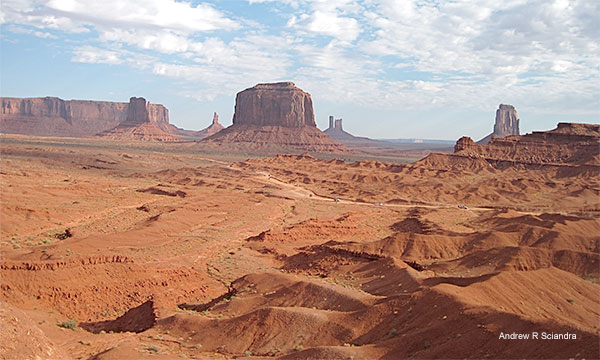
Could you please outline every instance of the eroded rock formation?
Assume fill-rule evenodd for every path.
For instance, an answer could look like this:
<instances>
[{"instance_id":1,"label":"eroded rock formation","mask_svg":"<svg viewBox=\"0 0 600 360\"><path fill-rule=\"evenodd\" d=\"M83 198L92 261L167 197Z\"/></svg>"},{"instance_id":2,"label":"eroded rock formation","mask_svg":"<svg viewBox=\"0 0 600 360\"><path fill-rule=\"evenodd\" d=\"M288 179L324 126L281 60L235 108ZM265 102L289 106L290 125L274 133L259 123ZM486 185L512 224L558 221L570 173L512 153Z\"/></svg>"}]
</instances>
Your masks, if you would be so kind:
<instances>
[{"instance_id":1,"label":"eroded rock formation","mask_svg":"<svg viewBox=\"0 0 600 360\"><path fill-rule=\"evenodd\" d=\"M215 111L214 113L212 122L210 126L202 130L199 131L194 135L201 138L203 138L214 135L225 128L225 127L219 123L219 117L218 115Z\"/></svg>"},{"instance_id":2,"label":"eroded rock formation","mask_svg":"<svg viewBox=\"0 0 600 360\"><path fill-rule=\"evenodd\" d=\"M224 149L256 152L260 153L265 152L307 151L324 152L345 152L349 150L326 135L315 126L311 95L296 87L291 81L269 84L260 84L237 93L233 125L202 141L203 146L217 145Z\"/></svg>"},{"instance_id":3,"label":"eroded rock formation","mask_svg":"<svg viewBox=\"0 0 600 360\"><path fill-rule=\"evenodd\" d=\"M324 132L328 135L333 139L341 142L346 141L353 141L359 139L367 139L365 138L358 138L349 133L348 133L343 130L342 119L336 119L335 120L333 116L329 116L329 126Z\"/></svg>"},{"instance_id":4,"label":"eroded rock formation","mask_svg":"<svg viewBox=\"0 0 600 360\"><path fill-rule=\"evenodd\" d=\"M79 100L71 100L67 101L54 97L46 97L44 98L1 98L0 132L46 136L91 136L114 128L122 124L134 124L151 123L162 131L171 133L176 128L169 123L168 111L163 105L146 103L145 99L132 97L129 103Z\"/></svg>"},{"instance_id":5,"label":"eroded rock formation","mask_svg":"<svg viewBox=\"0 0 600 360\"><path fill-rule=\"evenodd\" d=\"M470 138L464 137L458 140L455 147L455 154L471 157L482 158L495 165L504 166L519 164L527 166L554 165L589 165L597 170L600 163L600 125L592 124L566 123L559 123L555 130L540 132L535 132L521 136L515 135L502 138L492 138L487 146L474 144Z\"/></svg>"},{"instance_id":6,"label":"eroded rock formation","mask_svg":"<svg viewBox=\"0 0 600 360\"><path fill-rule=\"evenodd\" d=\"M180 139L173 135L175 127L169 124L168 117L168 111L164 106L160 105L151 104L143 98L132 97L128 105L126 120L113 128L97 134L102 137L118 140L168 141L169 142L180 141Z\"/></svg>"},{"instance_id":7,"label":"eroded rock formation","mask_svg":"<svg viewBox=\"0 0 600 360\"><path fill-rule=\"evenodd\" d=\"M463 136L457 141L455 145L454 150L455 153L463 150L471 148L477 145L475 143L470 137Z\"/></svg>"},{"instance_id":8,"label":"eroded rock formation","mask_svg":"<svg viewBox=\"0 0 600 360\"><path fill-rule=\"evenodd\" d=\"M520 135L519 128L519 119L516 111L514 106L510 105L501 104L496 112L495 124L493 134L498 137L504 137L512 135Z\"/></svg>"},{"instance_id":9,"label":"eroded rock formation","mask_svg":"<svg viewBox=\"0 0 600 360\"><path fill-rule=\"evenodd\" d=\"M492 133L476 143L483 145L487 144L493 137L501 138L513 135L520 135L519 125L520 119L519 119L515 108L511 105L500 104L496 112L496 116L495 120L494 129Z\"/></svg>"}]
</instances>

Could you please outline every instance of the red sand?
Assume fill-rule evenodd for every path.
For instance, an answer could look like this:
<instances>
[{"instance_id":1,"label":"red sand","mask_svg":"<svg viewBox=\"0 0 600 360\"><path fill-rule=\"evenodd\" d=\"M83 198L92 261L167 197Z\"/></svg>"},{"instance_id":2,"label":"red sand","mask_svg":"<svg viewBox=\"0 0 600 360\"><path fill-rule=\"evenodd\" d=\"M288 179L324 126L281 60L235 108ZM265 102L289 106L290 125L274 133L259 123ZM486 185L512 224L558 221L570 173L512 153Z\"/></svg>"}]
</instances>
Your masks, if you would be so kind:
<instances>
[{"instance_id":1,"label":"red sand","mask_svg":"<svg viewBox=\"0 0 600 360\"><path fill-rule=\"evenodd\" d=\"M399 165L375 161L347 162L294 155L248 160L224 154L202 155L176 144L141 145L90 139L68 139L3 136L0 179L2 186L1 218L0 357L10 359L24 358L139 359L266 357L303 359L364 358L599 358L600 232L597 166L588 164L547 164L536 167L499 165L481 158L458 155L432 155L415 164ZM575 334L576 340L502 340L500 334L533 333ZM74 330L58 326L70 320L78 323Z\"/></svg>"}]
</instances>

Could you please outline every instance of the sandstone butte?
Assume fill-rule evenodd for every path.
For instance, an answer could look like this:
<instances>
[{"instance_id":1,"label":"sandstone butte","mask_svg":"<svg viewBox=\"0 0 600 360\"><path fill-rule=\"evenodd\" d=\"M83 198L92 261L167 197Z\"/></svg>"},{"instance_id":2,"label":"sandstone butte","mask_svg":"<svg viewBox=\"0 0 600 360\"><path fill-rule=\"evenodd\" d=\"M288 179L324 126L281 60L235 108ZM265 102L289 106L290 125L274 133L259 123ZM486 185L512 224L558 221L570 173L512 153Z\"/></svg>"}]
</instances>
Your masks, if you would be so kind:
<instances>
[{"instance_id":1,"label":"sandstone butte","mask_svg":"<svg viewBox=\"0 0 600 360\"><path fill-rule=\"evenodd\" d=\"M317 128L315 123L312 100L310 94L296 87L293 82L281 82L277 83L260 84L237 93L233 121L233 125L202 141L203 145L217 145L229 148L245 149L255 151L272 151L291 150L325 152L349 152L347 148L333 140Z\"/></svg>"},{"instance_id":2,"label":"sandstone butte","mask_svg":"<svg viewBox=\"0 0 600 360\"><path fill-rule=\"evenodd\" d=\"M501 138L513 135L519 135L520 133L519 126L520 120L518 117L516 109L512 105L500 104L496 112L494 128L493 132L489 135L482 139L477 142L477 144L486 145L493 137Z\"/></svg>"},{"instance_id":3,"label":"sandstone butte","mask_svg":"<svg viewBox=\"0 0 600 360\"><path fill-rule=\"evenodd\" d=\"M181 140L172 134L176 132L174 127L169 124L168 115L168 111L164 106L151 104L143 98L132 97L127 107L127 115L124 121L119 123L116 127L102 132L97 135L101 137L118 140L136 140L155 141L174 142Z\"/></svg>"},{"instance_id":4,"label":"sandstone butte","mask_svg":"<svg viewBox=\"0 0 600 360\"><path fill-rule=\"evenodd\" d=\"M367 137L361 137L353 135L349 133L343 129L343 119L336 119L335 120L333 116L329 116L329 127L323 132L326 134L332 138L332 139L350 147L358 145L372 145L389 146L390 144L380 141L371 139Z\"/></svg>"},{"instance_id":5,"label":"sandstone butte","mask_svg":"<svg viewBox=\"0 0 600 360\"><path fill-rule=\"evenodd\" d=\"M164 105L148 103L144 98L132 97L129 103L82 100L64 100L55 97L33 98L14 98L4 97L0 99L1 105L0 132L28 135L45 136L85 137L100 134L104 137L128 140L177 141L180 136L200 138L213 134L223 128L217 121L206 129L199 131L191 131L178 128L170 123L168 110Z\"/></svg>"},{"instance_id":6,"label":"sandstone butte","mask_svg":"<svg viewBox=\"0 0 600 360\"><path fill-rule=\"evenodd\" d=\"M357 137L343 130L342 119L336 119L335 120L333 116L329 116L329 126L324 132L328 135L333 139L341 142L345 140L348 141L354 141Z\"/></svg>"}]
</instances>

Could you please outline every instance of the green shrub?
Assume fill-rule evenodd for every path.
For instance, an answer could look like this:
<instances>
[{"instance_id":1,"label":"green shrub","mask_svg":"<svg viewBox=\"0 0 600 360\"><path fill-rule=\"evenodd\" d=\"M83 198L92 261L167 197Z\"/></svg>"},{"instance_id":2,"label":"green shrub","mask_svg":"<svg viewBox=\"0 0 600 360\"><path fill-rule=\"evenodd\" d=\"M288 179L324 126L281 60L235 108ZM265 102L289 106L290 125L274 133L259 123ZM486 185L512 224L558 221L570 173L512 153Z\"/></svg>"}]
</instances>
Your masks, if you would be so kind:
<instances>
[{"instance_id":1,"label":"green shrub","mask_svg":"<svg viewBox=\"0 0 600 360\"><path fill-rule=\"evenodd\" d=\"M77 326L77 322L74 320L69 320L62 323L58 324L59 327L67 329L75 330Z\"/></svg>"}]
</instances>

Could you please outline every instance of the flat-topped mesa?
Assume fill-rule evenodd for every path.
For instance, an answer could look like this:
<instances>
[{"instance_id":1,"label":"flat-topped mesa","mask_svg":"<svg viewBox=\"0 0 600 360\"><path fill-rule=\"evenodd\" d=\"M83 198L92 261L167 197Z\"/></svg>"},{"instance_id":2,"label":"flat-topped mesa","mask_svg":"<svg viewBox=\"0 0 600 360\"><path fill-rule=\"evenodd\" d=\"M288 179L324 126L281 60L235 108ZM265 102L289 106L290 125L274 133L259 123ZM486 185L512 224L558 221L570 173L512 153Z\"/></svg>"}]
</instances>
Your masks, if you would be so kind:
<instances>
[{"instance_id":1,"label":"flat-topped mesa","mask_svg":"<svg viewBox=\"0 0 600 360\"><path fill-rule=\"evenodd\" d=\"M519 124L519 119L516 111L514 106L510 105L500 104L496 114L493 136L500 137L504 137L512 135L520 135Z\"/></svg>"},{"instance_id":2,"label":"flat-topped mesa","mask_svg":"<svg viewBox=\"0 0 600 360\"><path fill-rule=\"evenodd\" d=\"M2 98L1 115L8 115L39 116L50 117L61 117L65 119L69 119L71 114L67 111L67 107L64 100L54 97L46 97L44 98L28 98L24 99L14 98Z\"/></svg>"},{"instance_id":3,"label":"flat-topped mesa","mask_svg":"<svg viewBox=\"0 0 600 360\"><path fill-rule=\"evenodd\" d=\"M238 93L236 99L235 110L233 120L233 125L281 126L295 128L307 126L316 127L311 96L306 92L296 87L293 82L278 82L280 83L263 84L259 84Z\"/></svg>"}]
</instances>

